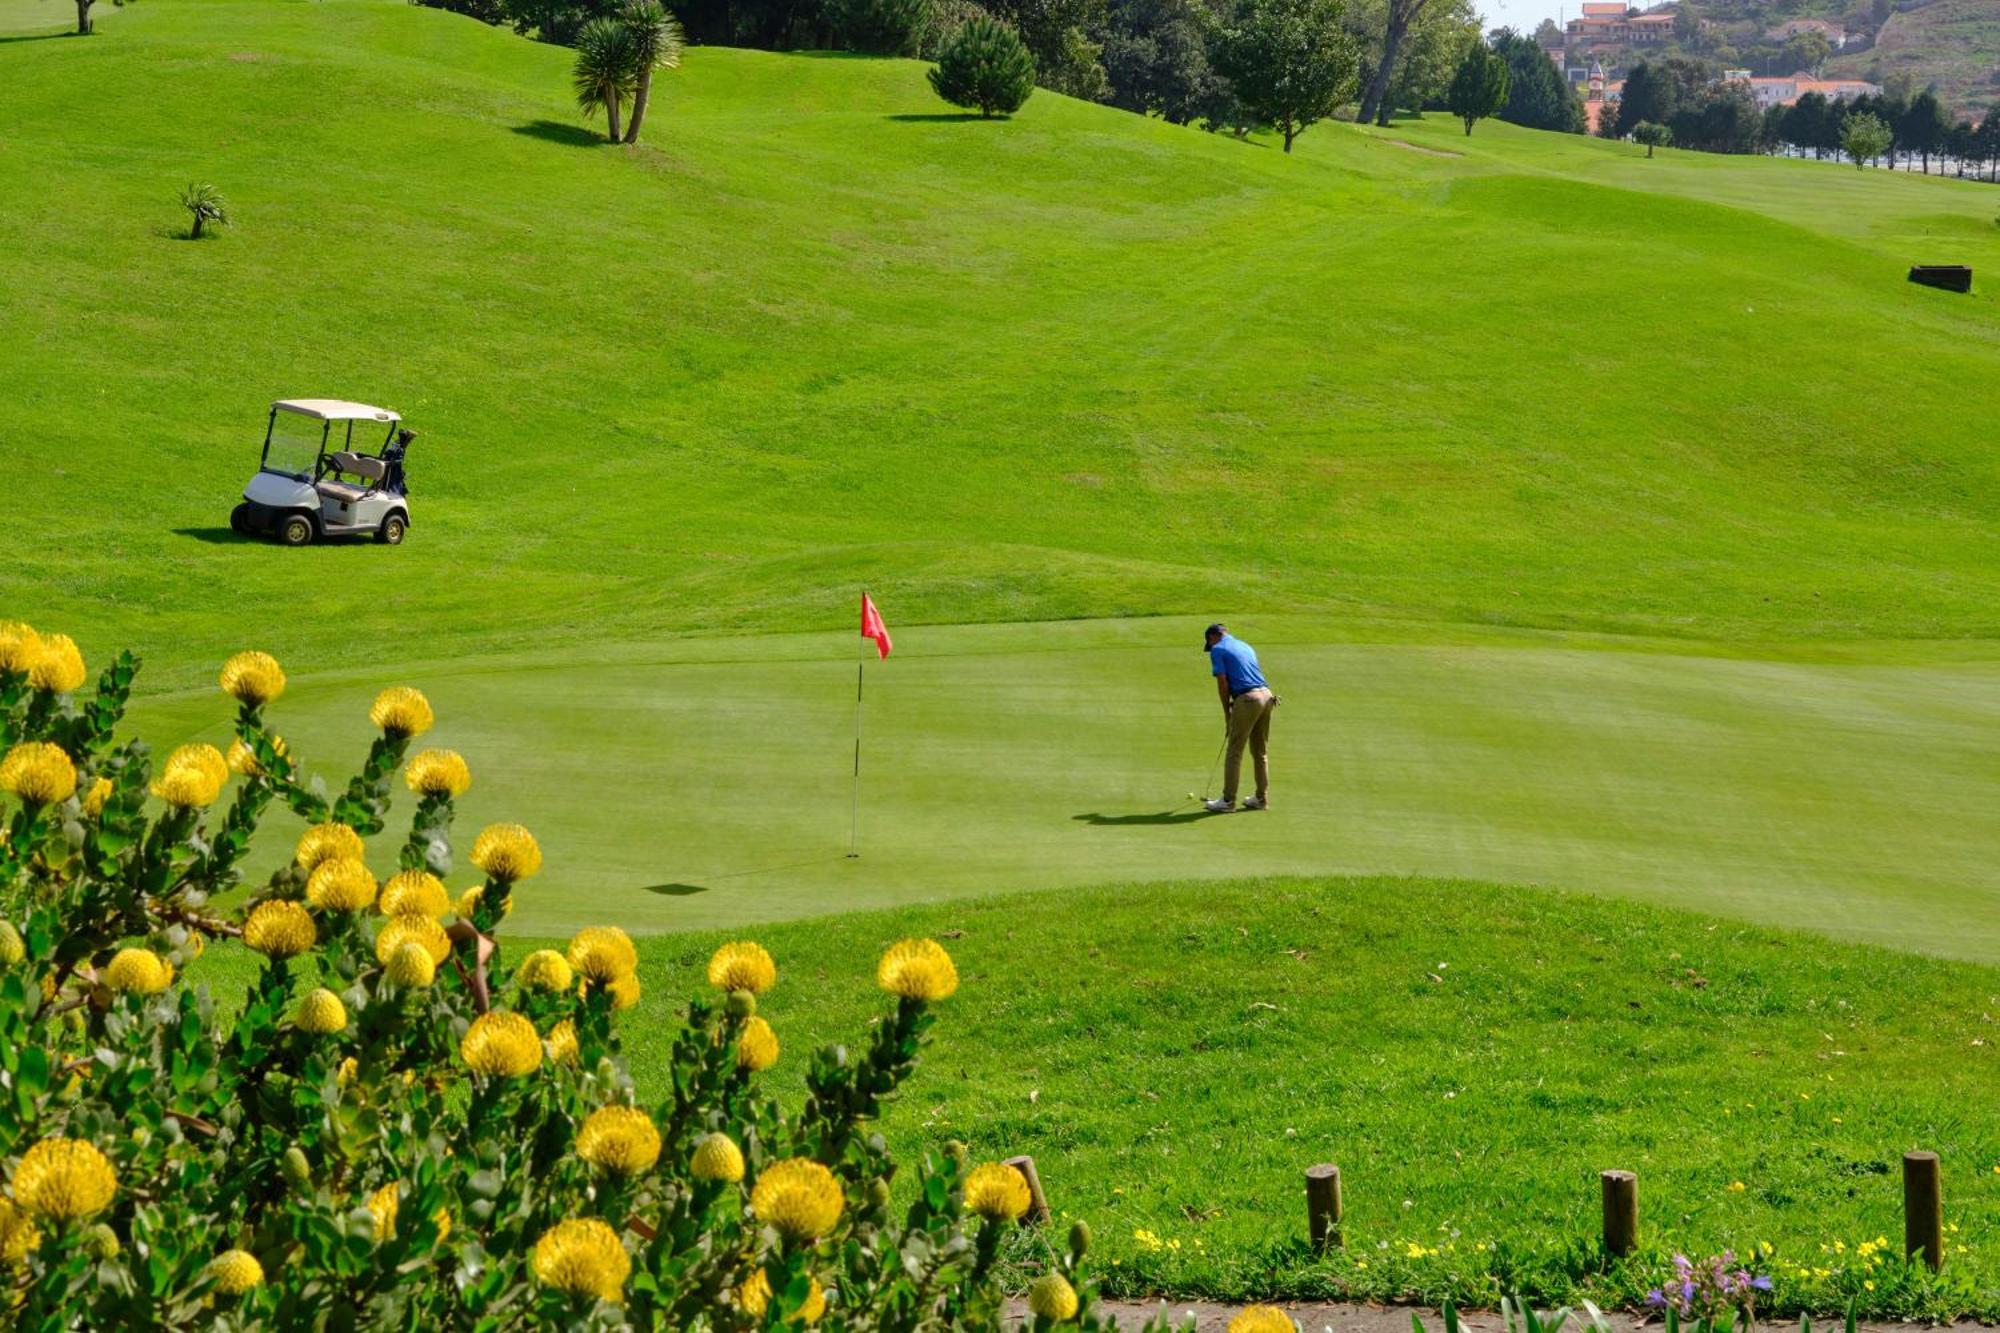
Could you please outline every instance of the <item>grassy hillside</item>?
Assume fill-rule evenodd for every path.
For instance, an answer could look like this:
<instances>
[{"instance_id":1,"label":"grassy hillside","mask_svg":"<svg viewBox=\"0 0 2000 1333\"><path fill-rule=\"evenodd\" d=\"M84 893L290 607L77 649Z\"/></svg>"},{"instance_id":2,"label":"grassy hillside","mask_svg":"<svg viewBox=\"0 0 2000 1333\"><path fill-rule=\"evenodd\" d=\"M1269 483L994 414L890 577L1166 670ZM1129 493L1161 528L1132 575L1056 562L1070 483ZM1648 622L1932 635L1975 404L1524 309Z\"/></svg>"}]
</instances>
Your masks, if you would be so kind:
<instances>
[{"instance_id":1,"label":"grassy hillside","mask_svg":"<svg viewBox=\"0 0 2000 1333\"><path fill-rule=\"evenodd\" d=\"M962 1137L978 1157L1033 1153L1059 1213L1088 1218L1119 1290L1224 1295L1460 1297L1491 1306L1506 1286L1549 1299L1638 1300L1673 1252L1772 1246L1778 1303L1838 1311L1851 1293L1877 1314L2000 1313L2000 1137L1986 1111L1996 1092L1993 970L1730 925L1711 918L1472 883L1413 880L1269 880L1226 886L1187 883L939 905L756 930L780 963L780 985L761 1002L784 1047L772 1077L786 1098L800 1097L809 1053L825 1041L856 1042L882 1006L872 966L886 942L911 933L945 938L965 981L942 1011L931 1052L883 1125L901 1153ZM1899 1234L1898 1154L1914 1146L1939 1150L1946 1164L1950 1267L1934 1288L1856 1254L1858 1243ZM645 1095L661 1096L658 1054L719 935L642 941L643 1002L624 1028ZM1585 1251L1597 1219L1596 1173L1614 1165L1641 1173L1646 1251L1632 1270L1598 1277ZM1347 1251L1321 1262L1306 1252L1299 1171L1324 1159L1344 1166L1349 1224Z\"/></svg>"},{"instance_id":2,"label":"grassy hillside","mask_svg":"<svg viewBox=\"0 0 2000 1333\"><path fill-rule=\"evenodd\" d=\"M1980 0L1934 0L1918 7L1892 12L1871 50L1837 58L1830 67L1845 74L1878 78L1901 70L1912 74L1919 89L1934 82L1947 106L1976 120L1984 109L2000 99L2000 84L1995 83L1995 67L2000 64L2000 16Z\"/></svg>"},{"instance_id":3,"label":"grassy hillside","mask_svg":"<svg viewBox=\"0 0 2000 1333\"><path fill-rule=\"evenodd\" d=\"M382 0L279 5L183 0L110 13L99 39L9 43L0 190L31 203L0 218L0 428L31 485L14 500L0 602L78 626L95 644L133 639L189 674L251 632L279 653L326 665L724 628L785 629L839 625L865 579L908 621L1030 619L1242 607L1613 629L1711 638L1958 637L1992 632L1994 466L1983 430L1995 305L1906 287L1906 261L2000 255L1986 195L1818 169L1790 205L1740 207L1786 167L1757 161L1678 171L1666 198L1630 153L1487 126L1472 141L1424 126L1440 157L1336 125L1313 130L1293 157L1042 95L1011 124L942 118L916 64L702 49L669 81L653 145L632 153L593 145L566 104L565 55L449 15ZM227 540L222 520L250 470L268 399L331 392L394 404L416 428L416 541L391 557L364 547L291 555ZM242 223L212 244L175 241L174 189L193 176L223 187ZM9 15L55 24L58 11L9 0Z\"/></svg>"}]
</instances>

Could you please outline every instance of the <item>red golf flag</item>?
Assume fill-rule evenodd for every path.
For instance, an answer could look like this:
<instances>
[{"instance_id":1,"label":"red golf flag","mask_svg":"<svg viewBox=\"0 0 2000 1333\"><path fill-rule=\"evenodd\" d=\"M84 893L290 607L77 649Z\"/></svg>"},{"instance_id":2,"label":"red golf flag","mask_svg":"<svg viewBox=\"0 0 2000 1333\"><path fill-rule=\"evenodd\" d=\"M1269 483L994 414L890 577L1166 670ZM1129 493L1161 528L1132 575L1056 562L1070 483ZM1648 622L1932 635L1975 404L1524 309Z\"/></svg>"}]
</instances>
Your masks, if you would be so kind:
<instances>
[{"instance_id":1,"label":"red golf flag","mask_svg":"<svg viewBox=\"0 0 2000 1333\"><path fill-rule=\"evenodd\" d=\"M878 652L878 659L886 659L892 651L892 642L890 634L877 608L865 590L862 596L861 636L875 641Z\"/></svg>"}]
</instances>

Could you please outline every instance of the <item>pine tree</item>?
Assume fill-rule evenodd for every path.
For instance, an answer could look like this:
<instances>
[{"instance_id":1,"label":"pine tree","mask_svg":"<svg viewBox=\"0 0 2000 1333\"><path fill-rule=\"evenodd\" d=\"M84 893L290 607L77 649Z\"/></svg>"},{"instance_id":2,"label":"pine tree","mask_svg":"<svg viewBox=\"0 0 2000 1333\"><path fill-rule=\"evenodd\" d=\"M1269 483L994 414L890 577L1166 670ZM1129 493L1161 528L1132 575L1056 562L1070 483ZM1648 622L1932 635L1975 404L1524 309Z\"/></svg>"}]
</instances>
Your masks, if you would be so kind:
<instances>
[{"instance_id":1,"label":"pine tree","mask_svg":"<svg viewBox=\"0 0 2000 1333\"><path fill-rule=\"evenodd\" d=\"M929 74L931 84L940 97L954 105L977 108L983 117L1011 113L1024 104L1034 89L1035 62L1014 29L992 18L974 18L965 23L942 51L937 65Z\"/></svg>"},{"instance_id":2,"label":"pine tree","mask_svg":"<svg viewBox=\"0 0 2000 1333\"><path fill-rule=\"evenodd\" d=\"M1463 120L1466 134L1470 136L1477 120L1493 115L1507 101L1510 73L1507 64L1480 41L1470 46L1455 75L1449 90L1447 102L1449 110Z\"/></svg>"}]
</instances>

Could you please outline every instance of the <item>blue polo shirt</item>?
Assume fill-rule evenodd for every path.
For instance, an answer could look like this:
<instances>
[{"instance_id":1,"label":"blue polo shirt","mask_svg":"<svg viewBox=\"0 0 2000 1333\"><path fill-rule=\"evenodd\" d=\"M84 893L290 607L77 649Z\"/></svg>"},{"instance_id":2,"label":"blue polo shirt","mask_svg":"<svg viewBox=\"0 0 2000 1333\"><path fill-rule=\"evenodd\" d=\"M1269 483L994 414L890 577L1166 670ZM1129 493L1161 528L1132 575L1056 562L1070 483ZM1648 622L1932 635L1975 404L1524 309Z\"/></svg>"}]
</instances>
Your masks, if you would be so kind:
<instances>
[{"instance_id":1,"label":"blue polo shirt","mask_svg":"<svg viewBox=\"0 0 2000 1333\"><path fill-rule=\"evenodd\" d=\"M1246 643L1226 633L1209 651L1213 675L1226 677L1231 695L1241 694L1253 689L1268 687L1261 673L1254 649Z\"/></svg>"}]
</instances>

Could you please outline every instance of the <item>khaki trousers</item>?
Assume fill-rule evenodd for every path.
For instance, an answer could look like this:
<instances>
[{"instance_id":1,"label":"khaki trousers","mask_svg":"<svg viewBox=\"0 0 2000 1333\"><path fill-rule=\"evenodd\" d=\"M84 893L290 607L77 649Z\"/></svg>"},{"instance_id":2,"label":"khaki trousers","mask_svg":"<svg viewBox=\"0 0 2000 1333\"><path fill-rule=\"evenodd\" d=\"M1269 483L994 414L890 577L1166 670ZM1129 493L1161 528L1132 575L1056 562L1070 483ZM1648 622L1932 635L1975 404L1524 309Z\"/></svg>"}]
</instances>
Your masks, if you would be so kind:
<instances>
[{"instance_id":1,"label":"khaki trousers","mask_svg":"<svg viewBox=\"0 0 2000 1333\"><path fill-rule=\"evenodd\" d=\"M1275 699L1270 689L1260 688L1235 696L1229 710L1229 728L1223 799L1233 805L1238 795L1244 749L1248 746L1253 759L1256 794L1261 799L1267 795L1269 782L1268 739Z\"/></svg>"}]
</instances>

